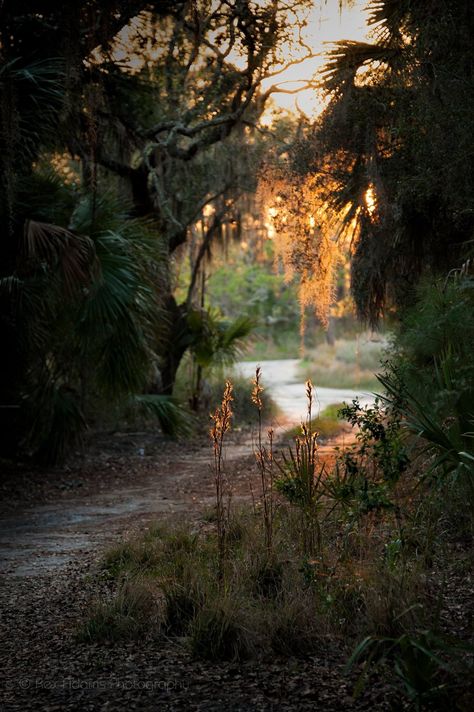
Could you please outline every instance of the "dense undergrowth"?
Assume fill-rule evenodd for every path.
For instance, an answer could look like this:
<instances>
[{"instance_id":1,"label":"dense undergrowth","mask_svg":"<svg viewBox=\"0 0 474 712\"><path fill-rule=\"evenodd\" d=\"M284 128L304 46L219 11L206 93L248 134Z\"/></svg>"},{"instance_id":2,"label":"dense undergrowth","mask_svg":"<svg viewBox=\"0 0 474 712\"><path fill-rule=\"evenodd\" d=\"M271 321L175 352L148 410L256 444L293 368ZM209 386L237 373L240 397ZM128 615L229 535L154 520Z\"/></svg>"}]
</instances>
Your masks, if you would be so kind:
<instances>
[{"instance_id":1,"label":"dense undergrowth","mask_svg":"<svg viewBox=\"0 0 474 712\"><path fill-rule=\"evenodd\" d=\"M470 328L471 282L463 279L422 292L417 310L427 319L417 321L416 309L407 319L381 379L388 391L372 405L362 408L357 400L341 409L341 416L356 427L356 444L337 452L335 462L325 461L319 451L319 436L312 417L314 390L307 382L308 414L293 444L278 452L272 431L265 432L262 423L265 401L258 368L251 398L256 414L255 473L247 507L241 508L232 505L232 472L225 469L225 442L232 418L232 384L227 383L222 403L211 417L217 505L197 522L152 528L145 537L118 545L105 556L102 575L111 581L112 598L98 603L80 631L81 639L101 641L148 636L159 642L170 637L179 639L196 656L214 660L241 660L256 656L305 656L322 652L328 639L338 641L356 678L355 695L377 675L393 687L394 710L408 703L415 709L466 710L472 707L472 646L469 613L469 573L472 568L473 509L472 504L473 463L472 433L464 430L466 422L472 422L472 401L462 409L473 382L467 332ZM437 339L428 339L433 318L446 326ZM414 369L422 357L423 371L417 380ZM460 374L455 364L464 364Z\"/></svg>"}]
</instances>

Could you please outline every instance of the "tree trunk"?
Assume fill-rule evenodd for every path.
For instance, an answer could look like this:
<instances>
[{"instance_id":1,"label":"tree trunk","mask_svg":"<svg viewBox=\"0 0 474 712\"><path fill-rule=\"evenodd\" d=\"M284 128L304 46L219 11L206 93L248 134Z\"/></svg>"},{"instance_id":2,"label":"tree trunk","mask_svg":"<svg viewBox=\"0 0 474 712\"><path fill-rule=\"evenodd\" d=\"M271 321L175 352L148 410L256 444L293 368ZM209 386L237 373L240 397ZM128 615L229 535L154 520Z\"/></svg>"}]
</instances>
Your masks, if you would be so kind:
<instances>
[{"instance_id":1,"label":"tree trunk","mask_svg":"<svg viewBox=\"0 0 474 712\"><path fill-rule=\"evenodd\" d=\"M159 368L160 378L156 378L149 386L147 390L150 393L172 396L177 373L183 357L189 346L191 337L187 321L187 309L185 303L178 305L173 295L169 294L165 300L164 307L166 324L164 329L164 333L160 334L160 342L157 350L159 358Z\"/></svg>"}]
</instances>

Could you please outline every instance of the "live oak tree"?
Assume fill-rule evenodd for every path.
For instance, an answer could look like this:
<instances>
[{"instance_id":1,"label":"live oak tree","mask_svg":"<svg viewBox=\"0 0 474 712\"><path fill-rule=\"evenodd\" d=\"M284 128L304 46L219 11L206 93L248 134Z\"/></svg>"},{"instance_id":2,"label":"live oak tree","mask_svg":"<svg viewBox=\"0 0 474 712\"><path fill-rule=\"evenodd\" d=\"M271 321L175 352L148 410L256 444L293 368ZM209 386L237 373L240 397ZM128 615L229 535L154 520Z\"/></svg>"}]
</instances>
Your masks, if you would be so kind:
<instances>
[{"instance_id":1,"label":"live oak tree","mask_svg":"<svg viewBox=\"0 0 474 712\"><path fill-rule=\"evenodd\" d=\"M67 441L66 432L80 431L84 424L83 400L90 394L133 394L147 389L171 394L180 358L199 336L189 328L189 315L195 313L194 290L201 264L224 225L238 224L238 201L243 192L253 189L260 148L254 138L255 126L271 94L285 89L277 83L291 44L299 44L293 29L308 2L149 2L85 0L59 8L55 2L7 2L0 9L2 192L0 214L3 235L0 310L1 329L7 345L1 379L2 431L6 445L39 443L45 432L37 432L40 410L49 436L62 428L63 446L52 445L58 453ZM186 301L177 305L172 288L172 263L176 252L186 244L198 223L203 226ZM68 154L75 164L71 180L60 182L57 169L65 170ZM262 80L271 79L274 84L263 92Z\"/></svg>"},{"instance_id":2,"label":"live oak tree","mask_svg":"<svg viewBox=\"0 0 474 712\"><path fill-rule=\"evenodd\" d=\"M87 134L80 132L73 147L86 163L90 155L95 163L120 178L133 202L135 215L153 216L168 253L170 267L172 255L188 240L192 226L203 219L203 211L212 212L212 219L207 221L194 266L187 298L182 304L176 304L169 273L164 302L166 314L157 350L159 357L159 380L153 387L166 394L172 393L177 369L184 353L196 337L189 328L189 316L193 308L193 290L201 263L223 226L239 222L238 199L244 192L254 190L260 152L252 135L269 98L275 92L285 90L277 82L283 67L301 59L286 61L281 51L294 45L293 32L298 21L295 13L309 3L259 2L183 3L177 12L160 19L147 11L139 15L132 30L122 42L135 49L135 56L118 63L116 58L121 52L120 42L99 55L90 70L101 90L95 112L94 145L87 145ZM262 80L275 77L275 84L262 91Z\"/></svg>"},{"instance_id":3,"label":"live oak tree","mask_svg":"<svg viewBox=\"0 0 474 712\"><path fill-rule=\"evenodd\" d=\"M87 181L62 180L56 161L68 146L73 118L78 110L79 86L86 84L84 62L98 44L106 44L142 7L132 2L79 2L62 6L52 2L5 2L0 7L0 231L0 328L2 336L2 368L0 372L0 426L2 454L40 453L47 459L59 459L84 430L84 391L124 397L138 388L148 347L147 333L155 299L149 281L151 264L157 260L146 246L150 226L130 219L124 208L105 210L110 219L104 225L104 202L97 194L89 201ZM158 2L156 12L166 12L172 3Z\"/></svg>"}]
</instances>

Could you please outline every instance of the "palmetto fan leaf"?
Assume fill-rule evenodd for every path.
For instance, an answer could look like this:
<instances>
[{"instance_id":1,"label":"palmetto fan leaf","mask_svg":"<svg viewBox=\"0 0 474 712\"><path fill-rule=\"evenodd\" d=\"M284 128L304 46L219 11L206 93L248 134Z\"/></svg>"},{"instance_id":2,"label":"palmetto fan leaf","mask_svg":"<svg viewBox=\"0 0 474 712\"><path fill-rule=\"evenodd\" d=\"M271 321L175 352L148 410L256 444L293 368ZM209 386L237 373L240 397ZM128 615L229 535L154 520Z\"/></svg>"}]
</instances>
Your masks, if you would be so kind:
<instances>
[{"instance_id":1,"label":"palmetto fan leaf","mask_svg":"<svg viewBox=\"0 0 474 712\"><path fill-rule=\"evenodd\" d=\"M45 371L37 382L37 385L28 396L27 402L28 408L34 406L35 411L31 418L31 427L24 440L24 444L29 452L35 454L36 459L46 464L52 464L62 461L72 448L80 444L86 425L85 419L76 392L65 385L54 381L49 374Z\"/></svg>"},{"instance_id":2,"label":"palmetto fan leaf","mask_svg":"<svg viewBox=\"0 0 474 712\"><path fill-rule=\"evenodd\" d=\"M31 220L27 220L24 227L23 238L23 254L26 265L31 264L37 265L43 263L50 268L58 268L62 278L65 290L70 296L90 281L95 256L94 245L88 237L75 234L63 227Z\"/></svg>"},{"instance_id":3,"label":"palmetto fan leaf","mask_svg":"<svg viewBox=\"0 0 474 712\"><path fill-rule=\"evenodd\" d=\"M67 227L31 219L25 225L18 273L2 280L0 288L17 302L17 316L25 351L31 355L24 391L23 408L28 433L24 440L24 447L44 461L57 462L81 436L85 427L87 413L112 401L122 406L144 390L157 360L154 351L161 313L158 297L162 276L160 240L149 221L130 218L123 203L106 195L82 198ZM147 404L148 413L156 416L167 432L180 425L175 403Z\"/></svg>"},{"instance_id":4,"label":"palmetto fan leaf","mask_svg":"<svg viewBox=\"0 0 474 712\"><path fill-rule=\"evenodd\" d=\"M82 358L89 363L98 386L106 392L109 397L119 398L124 394L136 393L144 388L156 357L154 353L161 315L159 296L162 276L161 248L159 238L149 221L128 218L122 206L109 196L102 196L96 203L94 211L91 200L83 201L74 214L72 225L91 230L100 269L79 312L77 330Z\"/></svg>"},{"instance_id":5,"label":"palmetto fan leaf","mask_svg":"<svg viewBox=\"0 0 474 712\"><path fill-rule=\"evenodd\" d=\"M353 85L357 72L363 65L378 62L391 64L401 53L401 46L390 44L372 44L348 40L344 40L334 44L334 48L327 52L328 60L322 72L322 83L325 90L329 92L341 92L348 86Z\"/></svg>"},{"instance_id":6,"label":"palmetto fan leaf","mask_svg":"<svg viewBox=\"0 0 474 712\"><path fill-rule=\"evenodd\" d=\"M413 0L372 0L369 6L368 25L374 26L377 34L381 40L388 40L389 38L398 37L400 33L401 22L410 5Z\"/></svg>"},{"instance_id":7,"label":"palmetto fan leaf","mask_svg":"<svg viewBox=\"0 0 474 712\"><path fill-rule=\"evenodd\" d=\"M17 191L15 202L16 208L23 214L37 221L56 225L67 226L78 198L70 184L65 183L61 175L48 164L46 155L40 161L35 171L27 176L21 176L16 181ZM75 230L76 234L90 234Z\"/></svg>"},{"instance_id":8,"label":"palmetto fan leaf","mask_svg":"<svg viewBox=\"0 0 474 712\"><path fill-rule=\"evenodd\" d=\"M462 474L467 473L470 481L471 490L474 495L474 453L470 444L470 440L473 436L474 424L474 416L472 412L463 421L471 427L471 432L460 432L459 425L453 417L453 424L449 427L437 416L429 412L427 406L410 393L404 393L405 405L400 409L409 430L420 438L424 444L424 451L433 454L434 458L427 471L428 476L440 468L446 473ZM387 394L384 398L387 402L392 403L399 397L397 387L389 377L378 375L378 379L384 387Z\"/></svg>"},{"instance_id":9,"label":"palmetto fan leaf","mask_svg":"<svg viewBox=\"0 0 474 712\"><path fill-rule=\"evenodd\" d=\"M157 418L164 433L173 436L184 436L189 435L192 422L190 414L186 411L171 397L162 395L148 394L134 396L129 403L129 407L133 414Z\"/></svg>"},{"instance_id":10,"label":"palmetto fan leaf","mask_svg":"<svg viewBox=\"0 0 474 712\"><path fill-rule=\"evenodd\" d=\"M6 108L0 121L0 126L7 152L2 157L7 175L10 179L21 175L22 164L27 165L36 158L39 148L48 145L55 145L58 139L57 128L60 110L64 95L62 80L64 76L64 62L56 58L25 63L20 56L8 62L0 63L0 90L2 94L2 104ZM8 116L16 118L11 120Z\"/></svg>"},{"instance_id":11,"label":"palmetto fan leaf","mask_svg":"<svg viewBox=\"0 0 474 712\"><path fill-rule=\"evenodd\" d=\"M256 326L255 320L250 317L243 316L231 321L222 318L218 312L211 310L203 311L193 310L188 317L188 321L193 337L191 349L198 365L205 368L213 364L226 364L233 363L239 355L245 339Z\"/></svg>"}]
</instances>

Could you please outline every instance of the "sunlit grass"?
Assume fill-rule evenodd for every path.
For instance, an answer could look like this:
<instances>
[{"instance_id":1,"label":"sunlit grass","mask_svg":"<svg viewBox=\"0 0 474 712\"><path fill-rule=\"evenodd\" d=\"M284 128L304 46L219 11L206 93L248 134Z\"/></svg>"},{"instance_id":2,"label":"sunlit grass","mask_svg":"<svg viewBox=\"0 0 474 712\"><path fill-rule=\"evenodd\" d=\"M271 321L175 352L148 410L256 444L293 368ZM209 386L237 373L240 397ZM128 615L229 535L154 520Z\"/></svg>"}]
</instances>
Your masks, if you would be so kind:
<instances>
[{"instance_id":1,"label":"sunlit grass","mask_svg":"<svg viewBox=\"0 0 474 712\"><path fill-rule=\"evenodd\" d=\"M341 433L346 429L346 423L338 417L338 411L343 406L342 402L337 404L332 404L323 409L318 417L311 420L311 432L317 432L320 439L325 440L335 437ZM300 425L291 428L284 433L284 438L294 438L300 436Z\"/></svg>"},{"instance_id":2,"label":"sunlit grass","mask_svg":"<svg viewBox=\"0 0 474 712\"><path fill-rule=\"evenodd\" d=\"M370 391L380 389L380 385L375 375L377 371L381 369L381 363L386 345L385 341L372 341L365 338L354 340L341 339L336 341L335 345L323 344L306 354L299 364L299 375L302 380L311 379L316 387L348 388L369 390Z\"/></svg>"}]
</instances>

